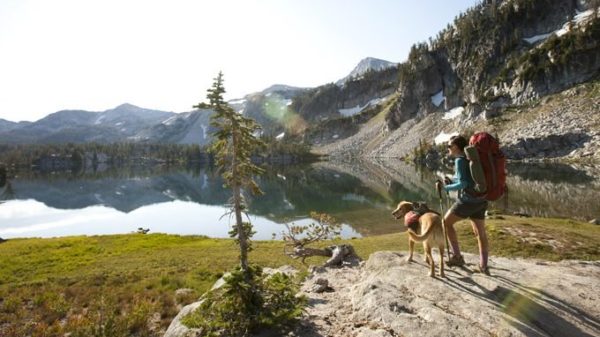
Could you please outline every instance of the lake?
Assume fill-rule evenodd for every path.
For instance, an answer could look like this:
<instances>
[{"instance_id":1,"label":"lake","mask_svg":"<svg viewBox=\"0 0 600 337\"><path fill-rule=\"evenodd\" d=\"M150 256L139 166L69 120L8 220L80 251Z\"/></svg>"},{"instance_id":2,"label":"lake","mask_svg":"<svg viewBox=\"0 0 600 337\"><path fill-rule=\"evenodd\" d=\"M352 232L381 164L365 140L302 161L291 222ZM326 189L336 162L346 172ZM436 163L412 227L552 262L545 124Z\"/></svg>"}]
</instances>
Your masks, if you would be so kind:
<instances>
[{"instance_id":1,"label":"lake","mask_svg":"<svg viewBox=\"0 0 600 337\"><path fill-rule=\"evenodd\" d=\"M230 190L223 188L223 181L215 170L208 167L174 168L160 167L146 167L110 169L95 172L65 173L49 173L21 172L10 178L10 186L0 190L0 237L5 238L129 233L141 227L157 232L187 235L192 234L222 238L227 236L232 219L225 216ZM431 207L439 211L440 203L433 186L437 175L450 172L433 172L425 168L418 168L398 160L388 159L377 159L370 161L325 162L289 167L270 167L266 174L256 179L265 195L250 198L248 215L256 230L255 239L272 239L274 234L278 238L287 223L306 224L311 222L308 216L311 211L324 212L332 215L343 224L342 236L348 238L404 231L402 223L392 218L390 213L398 202L403 200L426 201ZM576 218L582 220L600 218L600 172L591 167L556 164L535 164L515 163L508 166L508 204L505 199L494 203L491 207L502 211L525 213L535 216Z\"/></svg>"}]
</instances>

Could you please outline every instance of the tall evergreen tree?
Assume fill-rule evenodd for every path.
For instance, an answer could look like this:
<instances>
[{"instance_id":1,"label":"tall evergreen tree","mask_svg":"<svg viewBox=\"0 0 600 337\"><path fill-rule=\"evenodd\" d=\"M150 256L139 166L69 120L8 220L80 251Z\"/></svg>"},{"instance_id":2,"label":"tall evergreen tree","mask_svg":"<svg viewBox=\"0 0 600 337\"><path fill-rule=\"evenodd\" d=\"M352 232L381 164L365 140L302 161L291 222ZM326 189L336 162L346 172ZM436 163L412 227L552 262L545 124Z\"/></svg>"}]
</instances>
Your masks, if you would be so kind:
<instances>
[{"instance_id":1,"label":"tall evergreen tree","mask_svg":"<svg viewBox=\"0 0 600 337\"><path fill-rule=\"evenodd\" d=\"M594 18L596 19L599 17L600 13L600 0L591 0L590 6L594 11Z\"/></svg>"},{"instance_id":2,"label":"tall evergreen tree","mask_svg":"<svg viewBox=\"0 0 600 337\"><path fill-rule=\"evenodd\" d=\"M221 171L226 185L232 189L231 211L235 216L235 224L233 229L230 233L231 237L236 237L240 248L240 265L244 274L248 274L248 253L251 248L250 239L253 233L251 223L243 221L242 215L248 208L242 192L246 190L254 194L263 194L253 178L254 175L262 174L264 170L255 165L251 161L252 152L263 145L262 141L255 136L260 127L253 119L247 118L238 113L225 102L223 98L225 91L222 72L219 72L207 94L208 104L215 112L211 119L211 125L215 127L214 139L210 149L215 155L217 165ZM193 108L207 107L207 103L200 103Z\"/></svg>"}]
</instances>

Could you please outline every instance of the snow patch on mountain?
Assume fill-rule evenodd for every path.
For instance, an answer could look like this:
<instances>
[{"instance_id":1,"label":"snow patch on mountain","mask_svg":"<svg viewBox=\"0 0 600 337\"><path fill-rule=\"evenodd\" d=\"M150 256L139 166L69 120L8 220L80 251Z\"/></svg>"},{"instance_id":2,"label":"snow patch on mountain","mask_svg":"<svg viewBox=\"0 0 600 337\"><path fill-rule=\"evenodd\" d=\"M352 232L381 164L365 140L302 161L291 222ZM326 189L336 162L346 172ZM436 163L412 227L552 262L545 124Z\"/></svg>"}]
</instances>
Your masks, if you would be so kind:
<instances>
[{"instance_id":1,"label":"snow patch on mountain","mask_svg":"<svg viewBox=\"0 0 600 337\"><path fill-rule=\"evenodd\" d=\"M344 109L340 109L338 110L341 115L345 117L347 117L352 116L357 114L364 109L365 106L361 107L357 105L356 107Z\"/></svg>"},{"instance_id":2,"label":"snow patch on mountain","mask_svg":"<svg viewBox=\"0 0 600 337\"><path fill-rule=\"evenodd\" d=\"M432 96L431 97L431 102L438 108L445 99L445 97L442 89L439 92Z\"/></svg>"},{"instance_id":3,"label":"snow patch on mountain","mask_svg":"<svg viewBox=\"0 0 600 337\"><path fill-rule=\"evenodd\" d=\"M461 107L457 107L445 112L444 117L443 115L442 119L447 120L453 119L461 115L465 111L464 107L460 106Z\"/></svg>"},{"instance_id":4,"label":"snow patch on mountain","mask_svg":"<svg viewBox=\"0 0 600 337\"><path fill-rule=\"evenodd\" d=\"M458 132L446 133L442 131L434 138L434 144L438 145L441 144L445 143L449 141L451 137L459 135L459 133Z\"/></svg>"},{"instance_id":5,"label":"snow patch on mountain","mask_svg":"<svg viewBox=\"0 0 600 337\"><path fill-rule=\"evenodd\" d=\"M540 41L546 40L546 39L554 34L554 32L550 33L542 34L526 38L523 38L523 40L530 44L534 44Z\"/></svg>"},{"instance_id":6,"label":"snow patch on mountain","mask_svg":"<svg viewBox=\"0 0 600 337\"><path fill-rule=\"evenodd\" d=\"M566 21L560 29L548 33L536 35L531 37L523 38L523 40L530 44L535 44L540 41L544 41L553 35L560 37L568 33L572 29L585 23L592 18L592 14L593 16L595 10L591 9L583 12L578 11L573 20Z\"/></svg>"},{"instance_id":7,"label":"snow patch on mountain","mask_svg":"<svg viewBox=\"0 0 600 337\"><path fill-rule=\"evenodd\" d=\"M228 104L232 105L243 104L247 101L247 100L243 98L241 99L237 99L229 101L228 100Z\"/></svg>"},{"instance_id":8,"label":"snow patch on mountain","mask_svg":"<svg viewBox=\"0 0 600 337\"><path fill-rule=\"evenodd\" d=\"M100 117L95 120L94 125L97 125L102 124L102 123L106 116L105 115L101 115Z\"/></svg>"},{"instance_id":9,"label":"snow patch on mountain","mask_svg":"<svg viewBox=\"0 0 600 337\"><path fill-rule=\"evenodd\" d=\"M385 96L387 97L379 98L375 98L366 103L365 105L361 106L358 105L354 107L350 108L342 109L338 109L338 111L341 115L345 117L349 117L355 115L359 113L365 109L371 106L374 106L382 102L387 100L391 96Z\"/></svg>"},{"instance_id":10,"label":"snow patch on mountain","mask_svg":"<svg viewBox=\"0 0 600 337\"><path fill-rule=\"evenodd\" d=\"M171 117L163 121L162 124L166 125L170 125L174 123L178 118L181 118L177 115L172 117Z\"/></svg>"},{"instance_id":11,"label":"snow patch on mountain","mask_svg":"<svg viewBox=\"0 0 600 337\"><path fill-rule=\"evenodd\" d=\"M208 126L206 125L200 125L202 130L203 138L205 140L207 139L208 133L207 135L208 130Z\"/></svg>"}]
</instances>

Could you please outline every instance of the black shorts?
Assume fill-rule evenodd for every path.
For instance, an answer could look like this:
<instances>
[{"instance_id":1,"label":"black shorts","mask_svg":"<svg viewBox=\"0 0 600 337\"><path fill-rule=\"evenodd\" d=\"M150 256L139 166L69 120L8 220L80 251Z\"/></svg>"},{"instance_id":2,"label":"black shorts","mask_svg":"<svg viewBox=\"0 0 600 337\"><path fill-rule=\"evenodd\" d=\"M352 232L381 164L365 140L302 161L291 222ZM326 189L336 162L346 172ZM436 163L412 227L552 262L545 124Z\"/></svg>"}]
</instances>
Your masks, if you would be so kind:
<instances>
[{"instance_id":1,"label":"black shorts","mask_svg":"<svg viewBox=\"0 0 600 337\"><path fill-rule=\"evenodd\" d=\"M454 203L450 209L450 212L462 218L468 218L472 219L481 220L485 219L485 213L487 209L488 205L488 201L467 202L459 200Z\"/></svg>"}]
</instances>

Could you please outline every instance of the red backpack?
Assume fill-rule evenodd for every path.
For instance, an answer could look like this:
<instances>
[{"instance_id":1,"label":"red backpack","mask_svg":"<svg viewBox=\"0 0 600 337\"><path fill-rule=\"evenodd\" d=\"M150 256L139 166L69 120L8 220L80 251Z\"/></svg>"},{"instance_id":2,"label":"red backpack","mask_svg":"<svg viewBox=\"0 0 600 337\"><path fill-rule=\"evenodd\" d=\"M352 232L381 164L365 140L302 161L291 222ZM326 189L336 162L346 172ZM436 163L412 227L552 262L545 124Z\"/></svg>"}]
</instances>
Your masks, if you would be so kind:
<instances>
[{"instance_id":1,"label":"red backpack","mask_svg":"<svg viewBox=\"0 0 600 337\"><path fill-rule=\"evenodd\" d=\"M474 134L470 139L469 146L464 149L470 162L471 174L476 185L471 193L477 196L483 197L487 200L494 201L503 196L506 191L506 159L500 148L498 140L486 132L480 132Z\"/></svg>"}]
</instances>

